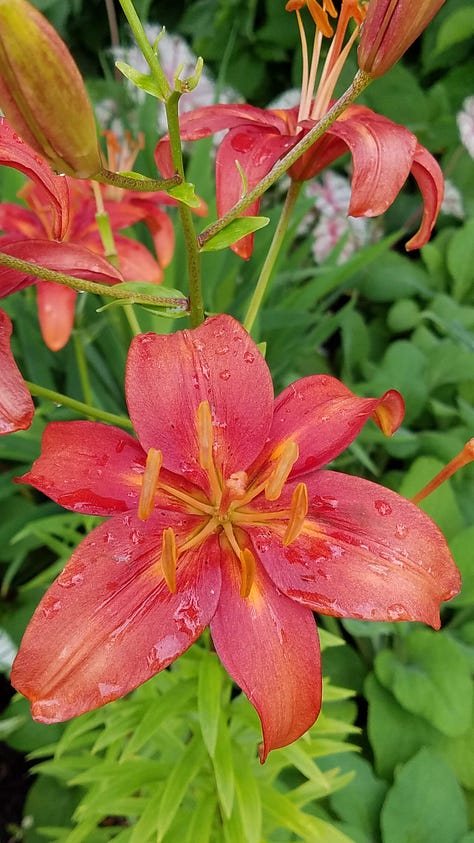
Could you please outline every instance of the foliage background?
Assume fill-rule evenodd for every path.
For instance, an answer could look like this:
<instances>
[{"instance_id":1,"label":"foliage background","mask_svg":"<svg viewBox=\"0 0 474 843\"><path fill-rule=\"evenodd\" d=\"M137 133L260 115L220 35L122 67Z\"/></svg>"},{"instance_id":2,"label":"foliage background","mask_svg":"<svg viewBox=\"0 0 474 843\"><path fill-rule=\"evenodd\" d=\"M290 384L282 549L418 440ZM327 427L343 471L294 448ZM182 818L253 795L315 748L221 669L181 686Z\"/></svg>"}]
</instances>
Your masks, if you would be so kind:
<instances>
[{"instance_id":1,"label":"foliage background","mask_svg":"<svg viewBox=\"0 0 474 843\"><path fill-rule=\"evenodd\" d=\"M468 467L422 504L445 532L464 577L463 593L443 609L443 630L436 633L413 624L375 624L319 618L325 636L324 669L327 680L324 715L307 738L290 748L273 753L263 769L254 760L259 730L252 712L204 648L195 646L176 666L125 699L63 727L32 724L24 701L10 697L6 676L12 651L42 593L95 519L68 513L26 487L11 484L38 456L42 430L48 420L72 418L70 411L41 402L32 430L0 439L0 581L0 654L4 708L0 721L4 801L0 840L123 841L306 841L378 843L474 843L474 735L472 681L474 661L474 467ZM468 0L447 0L433 23L400 63L367 90L360 101L411 129L436 156L462 198L463 216L443 212L431 242L418 254L407 256L402 245L421 208L416 186L409 184L383 219L383 240L363 247L341 265L337 247L320 266L313 261L311 231L301 234L298 224L313 207L313 199L303 195L255 335L264 340L277 391L297 377L320 371L335 374L358 394L380 393L393 386L403 392L407 405L406 421L394 440L387 440L371 425L336 463L338 468L377 480L410 496L474 435L474 162L460 140L456 117L466 97L473 94L472 13ZM272 0L204 0L168 3L144 0L135 4L140 15L186 37L193 50L203 58L220 87L231 86L246 100L261 107L298 82L300 63L296 27L290 26L283 5ZM136 105L125 85L114 78L106 5L98 0L46 0L36 3L66 39L86 78L94 101L112 97L123 124L145 132L147 144L138 165L154 176L152 152L156 141L156 102ZM120 309L96 313L97 303L83 298L74 336L85 349L95 403L111 412L124 412L123 371L130 333ZM14 351L25 378L82 398L73 342L54 355L41 344L36 320L34 291L30 289L1 303L15 321ZM208 311L227 311L241 317L269 243L271 225L257 235L254 259L246 265L228 251L204 256L205 300ZM202 141L189 151L188 176L212 208L214 191L211 142ZM179 236L175 257L165 276L166 287L184 287L184 253ZM0 171L1 200L12 201L22 181L17 172ZM36 766L22 814L21 760L25 753ZM142 330L168 331L181 326L139 311ZM276 188L264 201L264 212L276 221L282 194ZM121 44L130 38L116 3ZM344 71L348 82L355 65Z\"/></svg>"}]
</instances>

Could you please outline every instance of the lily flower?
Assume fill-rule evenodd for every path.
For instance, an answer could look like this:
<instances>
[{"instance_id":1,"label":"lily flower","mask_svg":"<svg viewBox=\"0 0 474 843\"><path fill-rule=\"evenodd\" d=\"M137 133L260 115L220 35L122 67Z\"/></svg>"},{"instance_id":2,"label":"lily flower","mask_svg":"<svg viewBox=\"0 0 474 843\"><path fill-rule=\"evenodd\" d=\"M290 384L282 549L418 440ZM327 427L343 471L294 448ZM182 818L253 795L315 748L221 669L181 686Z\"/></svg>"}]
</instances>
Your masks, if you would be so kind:
<instances>
[{"instance_id":1,"label":"lily flower","mask_svg":"<svg viewBox=\"0 0 474 843\"><path fill-rule=\"evenodd\" d=\"M263 728L262 762L270 751L294 741L316 721L321 703L320 651L313 613L386 621L417 620L439 628L439 603L457 594L460 579L443 535L427 515L401 496L370 481L322 468L351 443L371 417L389 435L400 425L405 410L401 396L391 389L380 398L359 398L335 378L320 374L295 381L275 401L269 369L249 334L230 315L213 316L197 329L168 335L144 334L133 339L128 356L125 386L129 411L138 438L103 424L86 421L50 423L45 429L41 456L21 479L72 511L110 517L83 540L40 603L26 631L10 677L14 686L30 700L33 718L45 723L61 721L103 705L135 688L176 660L209 625L216 651L227 671L257 709Z\"/></svg>"},{"instance_id":2,"label":"lily flower","mask_svg":"<svg viewBox=\"0 0 474 843\"><path fill-rule=\"evenodd\" d=\"M26 429L31 425L34 413L34 405L32 399L14 359L10 346L10 339L12 331L12 324L7 314L0 308L0 435Z\"/></svg>"},{"instance_id":3,"label":"lily flower","mask_svg":"<svg viewBox=\"0 0 474 843\"><path fill-rule=\"evenodd\" d=\"M326 7L336 14L331 2L324 2L324 10L313 0L307 2L316 24L316 29L311 62L308 57L308 47L303 39L303 76L300 107L285 109L263 109L243 104L221 104L199 108L180 117L180 130L183 141L198 140L216 132L228 130L217 151L215 171L218 215L223 216L243 195L242 172L245 176L246 187L250 190L272 169L273 165L299 142L327 111L332 103L333 90L364 16L363 7L355 0L343 0L337 28L320 75L316 95L314 91L322 39L333 32ZM419 185L424 201L423 217L419 229L406 245L407 250L419 248L428 241L439 211L443 196L443 176L437 162L408 129L361 105L350 105L344 112L295 164L288 171L290 178L297 182L311 179L349 150L353 160L352 191L348 215L373 217L382 214L393 202L411 173ZM164 177L173 173L168 135L158 142L155 154L156 164ZM253 247L253 235L248 235L230 247L242 257L249 258ZM304 30L300 20L300 7L304 5L303 0L290 0L287 9L296 11L304 39ZM351 18L356 25L350 39L344 44L345 35ZM260 199L244 211L246 215L257 215Z\"/></svg>"},{"instance_id":4,"label":"lily flower","mask_svg":"<svg viewBox=\"0 0 474 843\"><path fill-rule=\"evenodd\" d=\"M110 215L113 231L129 226L142 219L152 232L156 248L162 256L161 263L139 242L120 234L113 234L121 272L103 257L104 250L96 218L97 207L89 182L53 174L48 164L42 159L0 117L0 164L13 167L23 172L31 180L19 191L28 208L11 203L0 203L0 251L67 274L107 284L114 284L120 281L138 280L161 283L164 268L171 258L174 246L174 234L170 220L155 200L145 197L141 200L125 198L119 203L104 193L104 206ZM77 293L69 288L0 266L0 298L36 282L40 326L45 344L55 352L66 344L72 331Z\"/></svg>"}]
</instances>

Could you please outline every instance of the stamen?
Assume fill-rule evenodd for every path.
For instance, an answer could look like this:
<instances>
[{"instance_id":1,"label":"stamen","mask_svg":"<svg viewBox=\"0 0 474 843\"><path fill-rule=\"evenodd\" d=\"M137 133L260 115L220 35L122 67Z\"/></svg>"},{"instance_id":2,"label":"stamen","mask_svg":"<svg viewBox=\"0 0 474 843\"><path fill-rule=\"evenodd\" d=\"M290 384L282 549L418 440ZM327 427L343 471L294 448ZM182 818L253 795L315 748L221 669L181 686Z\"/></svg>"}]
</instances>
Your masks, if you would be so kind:
<instances>
[{"instance_id":1,"label":"stamen","mask_svg":"<svg viewBox=\"0 0 474 843\"><path fill-rule=\"evenodd\" d=\"M293 493L291 503L291 512L286 531L283 538L283 545L288 546L299 536L303 528L305 519L308 511L308 495L306 483L301 482L296 487Z\"/></svg>"},{"instance_id":2,"label":"stamen","mask_svg":"<svg viewBox=\"0 0 474 843\"><path fill-rule=\"evenodd\" d=\"M321 31L322 35L329 38L333 36L333 30L329 22L328 16L328 12L324 9L320 7L316 0L307 0L306 4L309 11L317 28ZM334 17L337 15L334 12ZM328 10L330 15L331 11Z\"/></svg>"},{"instance_id":3,"label":"stamen","mask_svg":"<svg viewBox=\"0 0 474 843\"><path fill-rule=\"evenodd\" d=\"M175 534L172 528L168 527L163 530L162 539L162 545L161 566L163 575L170 592L175 594L176 590L176 567L178 555L177 551Z\"/></svg>"},{"instance_id":4,"label":"stamen","mask_svg":"<svg viewBox=\"0 0 474 843\"><path fill-rule=\"evenodd\" d=\"M147 520L153 511L155 495L162 463L162 452L151 447L147 455L145 469L143 475L138 510L138 516L140 520Z\"/></svg>"},{"instance_id":5,"label":"stamen","mask_svg":"<svg viewBox=\"0 0 474 843\"><path fill-rule=\"evenodd\" d=\"M466 444L459 454L455 457L421 490L411 499L413 503L417 504L433 492L456 472L463 467L474 460L474 437L466 443Z\"/></svg>"},{"instance_id":6,"label":"stamen","mask_svg":"<svg viewBox=\"0 0 474 843\"><path fill-rule=\"evenodd\" d=\"M284 485L299 455L299 449L297 443L292 440L287 440L282 446L279 454L277 463L265 485L265 496L267 500L278 500Z\"/></svg>"},{"instance_id":7,"label":"stamen","mask_svg":"<svg viewBox=\"0 0 474 843\"><path fill-rule=\"evenodd\" d=\"M199 458L201 467L207 471L211 490L212 502L218 506L222 498L222 488L214 461L213 448L214 434L211 410L209 403L206 399L200 403L197 412L197 423L199 446Z\"/></svg>"},{"instance_id":8,"label":"stamen","mask_svg":"<svg viewBox=\"0 0 474 843\"><path fill-rule=\"evenodd\" d=\"M255 578L256 566L256 560L249 548L245 548L240 551L241 576L240 597L245 598L249 596Z\"/></svg>"},{"instance_id":9,"label":"stamen","mask_svg":"<svg viewBox=\"0 0 474 843\"><path fill-rule=\"evenodd\" d=\"M203 469L208 469L213 460L213 432L212 417L209 402L205 400L199 404L197 412L198 433L199 441L199 454L200 464Z\"/></svg>"}]
</instances>

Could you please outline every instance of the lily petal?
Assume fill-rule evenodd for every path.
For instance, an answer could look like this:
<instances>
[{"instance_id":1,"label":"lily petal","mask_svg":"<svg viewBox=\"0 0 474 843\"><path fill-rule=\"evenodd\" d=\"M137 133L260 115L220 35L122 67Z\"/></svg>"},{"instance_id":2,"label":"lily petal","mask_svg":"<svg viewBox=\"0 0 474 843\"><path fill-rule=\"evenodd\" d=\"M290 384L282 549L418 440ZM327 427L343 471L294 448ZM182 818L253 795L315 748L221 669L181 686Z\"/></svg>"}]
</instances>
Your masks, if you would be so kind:
<instances>
[{"instance_id":1,"label":"lily petal","mask_svg":"<svg viewBox=\"0 0 474 843\"><path fill-rule=\"evenodd\" d=\"M261 354L248 334L239 323L230 316L223 315L210 318L197 329L164 336L150 333L136 337L130 346L126 374L126 393L130 416L142 447L147 451L151 447L162 451L164 467L178 474L184 474L189 481L207 489L207 475L200 466L197 421L197 409L202 401L209 402L213 420L214 450L215 457L225 477L250 465L264 445L270 427L273 409L273 389L269 370Z\"/></svg>"},{"instance_id":2,"label":"lily petal","mask_svg":"<svg viewBox=\"0 0 474 843\"><path fill-rule=\"evenodd\" d=\"M174 519L172 514L155 512L145 524L130 514L119 515L96 528L78 547L68 564L41 601L28 627L12 670L11 683L30 700L33 718L41 722L48 723L66 720L124 695L169 665L195 641L214 614L220 591L220 576L218 562L219 551L217 540L210 540L198 550L178 558L176 594L169 591L159 565L161 542L156 539L165 527L171 525L178 536L193 528L192 518L179 513Z\"/></svg>"},{"instance_id":3,"label":"lily petal","mask_svg":"<svg viewBox=\"0 0 474 843\"><path fill-rule=\"evenodd\" d=\"M34 413L34 406L31 396L26 387L14 359L10 346L10 339L12 331L12 322L4 311L0 309L0 435L26 429L31 425Z\"/></svg>"},{"instance_id":4,"label":"lily petal","mask_svg":"<svg viewBox=\"0 0 474 843\"><path fill-rule=\"evenodd\" d=\"M394 390L390 390L379 398L359 398L337 379L327 375L315 375L300 379L285 389L275 400L274 414L268 442L258 462L259 466L275 452L280 444L288 439L293 439L299 446L299 457L292 470L290 477L294 478L323 466L340 454L356 437L370 417L381 427L386 435L392 435L401 424L404 414L404 403L400 394Z\"/></svg>"},{"instance_id":5,"label":"lily petal","mask_svg":"<svg viewBox=\"0 0 474 843\"><path fill-rule=\"evenodd\" d=\"M394 492L369 481L331 471L320 471L305 479L309 500L309 511L301 535L290 545L284 548L279 535L284 529L249 528L256 552L278 589L290 597L323 614L379 621L421 621L435 628L440 627L439 604L459 593L460 577L442 533L426 514L415 505ZM279 501L282 507L289 504L293 484L287 484ZM269 507L262 495L254 504L261 510Z\"/></svg>"},{"instance_id":6,"label":"lily petal","mask_svg":"<svg viewBox=\"0 0 474 843\"><path fill-rule=\"evenodd\" d=\"M146 456L138 442L129 434L113 426L91 421L71 421L67 422L53 422L47 425L43 434L41 454L30 470L16 481L30 484L62 506L73 511L93 515L105 516L137 508L140 494L140 487Z\"/></svg>"},{"instance_id":7,"label":"lily petal","mask_svg":"<svg viewBox=\"0 0 474 843\"><path fill-rule=\"evenodd\" d=\"M321 705L321 670L318 634L311 612L281 594L261 566L257 565L253 585L248 598L239 598L240 572L236 557L229 552L222 566L222 586L218 608L209 625L216 650L226 670L247 696L259 715L262 724L263 742L260 757L263 764L270 750L287 745L302 735L316 721Z\"/></svg>"},{"instance_id":8,"label":"lily petal","mask_svg":"<svg viewBox=\"0 0 474 843\"><path fill-rule=\"evenodd\" d=\"M424 147L418 144L416 149L412 167L412 173L417 182L422 194L424 204L422 220L420 227L416 234L407 242L405 247L408 251L420 248L428 242L432 230L435 224L444 196L444 178L438 163Z\"/></svg>"},{"instance_id":9,"label":"lily petal","mask_svg":"<svg viewBox=\"0 0 474 843\"><path fill-rule=\"evenodd\" d=\"M71 243L66 243L44 240L12 240L2 243L2 251L14 257L35 263L39 266L68 274L80 278L106 284L114 284L124 280L122 274L117 270L106 260L85 247ZM0 266L0 296L3 297L39 281L36 276L4 266Z\"/></svg>"}]
</instances>

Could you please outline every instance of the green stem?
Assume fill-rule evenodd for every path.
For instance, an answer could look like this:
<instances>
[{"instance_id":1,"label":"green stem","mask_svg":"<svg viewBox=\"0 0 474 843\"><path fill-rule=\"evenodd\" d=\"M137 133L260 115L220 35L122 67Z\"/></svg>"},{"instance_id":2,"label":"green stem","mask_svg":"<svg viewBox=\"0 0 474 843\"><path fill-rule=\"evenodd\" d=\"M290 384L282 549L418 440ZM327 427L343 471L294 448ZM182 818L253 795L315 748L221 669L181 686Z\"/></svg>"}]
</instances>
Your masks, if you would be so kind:
<instances>
[{"instance_id":1,"label":"green stem","mask_svg":"<svg viewBox=\"0 0 474 843\"><path fill-rule=\"evenodd\" d=\"M171 88L158 60L157 56L152 46L149 42L145 32L131 0L119 0L123 11L136 40L150 68L151 73L158 86L160 93L160 98L165 101L171 93Z\"/></svg>"},{"instance_id":2,"label":"green stem","mask_svg":"<svg viewBox=\"0 0 474 843\"><path fill-rule=\"evenodd\" d=\"M41 386L29 381L25 381L27 388L33 396L49 400L56 404L68 407L78 413L94 419L122 427L128 429L133 429L132 423L127 417L114 414L97 408L50 389Z\"/></svg>"},{"instance_id":3,"label":"green stem","mask_svg":"<svg viewBox=\"0 0 474 843\"><path fill-rule=\"evenodd\" d=\"M131 331L133 336L137 336L143 332L140 325L132 305L124 305L123 309Z\"/></svg>"},{"instance_id":4,"label":"green stem","mask_svg":"<svg viewBox=\"0 0 474 843\"><path fill-rule=\"evenodd\" d=\"M168 179L158 180L139 175L134 176L108 170L104 168L99 172L90 178L100 183L117 187L121 189L139 192L146 192L167 191L182 184L183 179L178 173Z\"/></svg>"},{"instance_id":5,"label":"green stem","mask_svg":"<svg viewBox=\"0 0 474 843\"><path fill-rule=\"evenodd\" d=\"M90 405L93 399L88 370L84 349L80 336L76 332L73 335L74 346L82 392L86 403Z\"/></svg>"},{"instance_id":6,"label":"green stem","mask_svg":"<svg viewBox=\"0 0 474 843\"><path fill-rule=\"evenodd\" d=\"M0 253L0 264L23 273L45 280L65 285L80 292L87 292L123 301L128 300L133 304L151 305L157 307L171 307L183 309L183 313L188 312L189 301L184 298L173 298L136 293L132 290L123 291L119 283L117 287L98 283L98 282L81 279L40 266L33 262L20 259L5 253Z\"/></svg>"},{"instance_id":7,"label":"green stem","mask_svg":"<svg viewBox=\"0 0 474 843\"><path fill-rule=\"evenodd\" d=\"M178 207L186 246L188 267L189 289L190 323L192 327L196 327L204 321L204 307L202 295L201 266L201 260L191 211L189 207L180 201ZM184 179L184 170L178 112L179 93L174 91L165 103L168 124L170 145L173 166L177 173Z\"/></svg>"},{"instance_id":8,"label":"green stem","mask_svg":"<svg viewBox=\"0 0 474 843\"><path fill-rule=\"evenodd\" d=\"M227 226L232 221L241 215L249 206L263 195L299 158L306 151L320 138L345 110L370 83L373 79L369 75L359 70L348 88L318 123L282 158L278 161L264 178L223 216L198 235L198 245L202 248L206 242Z\"/></svg>"},{"instance_id":9,"label":"green stem","mask_svg":"<svg viewBox=\"0 0 474 843\"><path fill-rule=\"evenodd\" d=\"M250 333L267 289L272 272L286 233L292 212L303 183L292 181L289 188L281 214L268 252L261 270L260 275L245 316L243 323L246 330Z\"/></svg>"}]
</instances>

